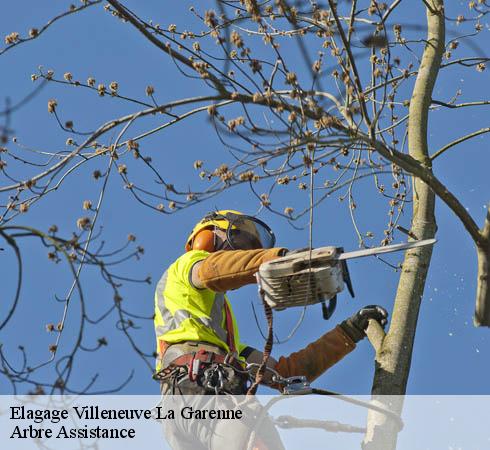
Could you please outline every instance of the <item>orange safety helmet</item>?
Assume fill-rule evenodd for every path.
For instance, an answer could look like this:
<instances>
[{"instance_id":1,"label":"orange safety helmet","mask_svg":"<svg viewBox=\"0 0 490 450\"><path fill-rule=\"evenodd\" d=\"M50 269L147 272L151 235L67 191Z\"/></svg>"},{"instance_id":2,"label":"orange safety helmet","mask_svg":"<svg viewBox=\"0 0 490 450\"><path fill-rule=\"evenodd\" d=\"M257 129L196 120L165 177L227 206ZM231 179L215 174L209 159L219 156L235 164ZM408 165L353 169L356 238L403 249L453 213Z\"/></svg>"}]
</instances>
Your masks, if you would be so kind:
<instances>
[{"instance_id":1,"label":"orange safety helmet","mask_svg":"<svg viewBox=\"0 0 490 450\"><path fill-rule=\"evenodd\" d=\"M226 233L226 241L231 249L245 249L270 248L274 246L275 242L275 237L270 227L260 220L237 211L233 210L221 210L208 213L194 228L188 238L185 247L186 251L195 250L204 250L210 252L216 251L216 237L215 230L219 229Z\"/></svg>"}]
</instances>

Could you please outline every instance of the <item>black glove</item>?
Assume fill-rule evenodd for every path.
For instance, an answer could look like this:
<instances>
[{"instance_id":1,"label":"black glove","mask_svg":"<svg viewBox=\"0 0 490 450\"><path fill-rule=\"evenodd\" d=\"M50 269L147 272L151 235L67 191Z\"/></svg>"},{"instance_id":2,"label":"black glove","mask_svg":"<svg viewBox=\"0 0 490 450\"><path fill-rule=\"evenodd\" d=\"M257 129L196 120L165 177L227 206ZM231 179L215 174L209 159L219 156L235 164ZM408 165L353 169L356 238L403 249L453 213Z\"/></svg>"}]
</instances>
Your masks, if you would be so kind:
<instances>
[{"instance_id":1,"label":"black glove","mask_svg":"<svg viewBox=\"0 0 490 450\"><path fill-rule=\"evenodd\" d=\"M368 305L361 309L351 317L341 323L340 325L343 330L356 343L363 339L366 336L365 331L366 330L370 319L376 320L383 328L387 325L388 312L383 307L376 305Z\"/></svg>"}]
</instances>

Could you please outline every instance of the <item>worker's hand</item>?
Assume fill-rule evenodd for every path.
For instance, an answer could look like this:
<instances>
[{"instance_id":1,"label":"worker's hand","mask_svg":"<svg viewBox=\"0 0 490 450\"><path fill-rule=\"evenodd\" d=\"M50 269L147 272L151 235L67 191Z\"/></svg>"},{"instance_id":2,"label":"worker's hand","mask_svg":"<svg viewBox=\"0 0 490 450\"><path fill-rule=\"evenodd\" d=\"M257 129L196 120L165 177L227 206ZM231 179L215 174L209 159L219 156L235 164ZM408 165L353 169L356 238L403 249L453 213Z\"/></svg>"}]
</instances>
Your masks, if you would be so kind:
<instances>
[{"instance_id":1,"label":"worker's hand","mask_svg":"<svg viewBox=\"0 0 490 450\"><path fill-rule=\"evenodd\" d=\"M340 325L345 332L351 337L354 342L358 342L366 336L365 332L371 319L377 321L383 328L387 325L388 312L383 307L376 305L368 305L361 309L351 317L341 323Z\"/></svg>"}]
</instances>

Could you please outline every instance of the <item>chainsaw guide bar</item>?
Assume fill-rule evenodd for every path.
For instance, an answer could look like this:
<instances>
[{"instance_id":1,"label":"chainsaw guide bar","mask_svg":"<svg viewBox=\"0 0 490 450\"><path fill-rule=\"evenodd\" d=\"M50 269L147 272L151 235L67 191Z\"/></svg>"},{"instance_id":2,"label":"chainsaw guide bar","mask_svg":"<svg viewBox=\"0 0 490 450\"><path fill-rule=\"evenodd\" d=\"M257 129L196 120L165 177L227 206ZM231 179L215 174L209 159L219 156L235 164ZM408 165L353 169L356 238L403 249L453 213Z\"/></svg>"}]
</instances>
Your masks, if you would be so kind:
<instances>
[{"instance_id":1,"label":"chainsaw guide bar","mask_svg":"<svg viewBox=\"0 0 490 450\"><path fill-rule=\"evenodd\" d=\"M427 240L416 241L348 252L344 252L343 248L330 246L290 253L285 256L263 264L259 267L258 280L266 301L273 309L280 310L296 306L304 306L332 300L347 286L350 293L354 296L346 261L350 259L387 253L435 244L436 239L425 239Z\"/></svg>"}]
</instances>

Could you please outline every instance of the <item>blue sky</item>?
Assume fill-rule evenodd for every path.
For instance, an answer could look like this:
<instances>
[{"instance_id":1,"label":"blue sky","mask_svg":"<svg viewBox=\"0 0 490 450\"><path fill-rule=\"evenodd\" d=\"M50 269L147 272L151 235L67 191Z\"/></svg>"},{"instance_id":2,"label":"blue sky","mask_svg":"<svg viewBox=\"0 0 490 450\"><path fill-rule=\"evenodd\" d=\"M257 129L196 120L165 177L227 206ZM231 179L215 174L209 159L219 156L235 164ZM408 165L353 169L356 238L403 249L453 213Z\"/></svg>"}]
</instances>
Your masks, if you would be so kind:
<instances>
[{"instance_id":1,"label":"blue sky","mask_svg":"<svg viewBox=\"0 0 490 450\"><path fill-rule=\"evenodd\" d=\"M154 85L157 100L162 103L207 92L201 82L183 78L170 59L139 36L134 29L115 19L99 5L53 25L43 36L0 56L2 75L1 100L9 96L14 104L34 87L29 76L40 66L54 70L57 77L68 71L81 81L92 75L100 82L118 81L120 93L146 101L145 86ZM438 200L437 209L438 233L420 314L408 391L413 394L488 394L489 330L473 327L476 269L476 256L471 239L449 209ZM152 285L126 285L122 290L125 308L139 315L150 316L153 311L153 290L164 269L183 252L184 241L195 222L210 209L231 208L254 214L259 204L245 185L173 215L162 215L135 202L118 177L111 177L99 220L108 249L125 242L128 233L133 233L146 251L141 260L124 263L122 273L137 277L152 276ZM35 364L49 357L48 347L54 336L45 331L45 323L58 323L63 307L54 298L65 294L71 282L65 266L50 263L38 242L26 239L22 241L25 270L25 282L16 316L2 333L3 352L19 364L18 344L24 346ZM109 119L137 111L137 106L73 87L49 84L33 101L13 115L11 126L20 144L48 151L62 150L69 135L60 131L52 115L47 114L46 101L56 97L62 120L73 120L77 129L90 131ZM203 186L191 164L197 159L204 160L206 168L213 168L228 157L204 115L198 115L147 139L141 148L143 154L150 155L163 176L180 187ZM85 346L92 348L99 337L106 336L109 345L96 352L80 354L73 384L83 386L98 372L94 390L102 390L119 384L134 370L134 376L122 393L158 393L158 387L121 332L116 329L117 317L111 316L96 326L87 326ZM337 312L328 323L322 319L319 305L308 308L299 329L290 340L273 348L275 357L297 350L366 304L379 303L391 311L399 274L375 259L362 259L349 264L357 298L341 293ZM488 139L485 135L467 142L434 162L434 171L481 225L489 197L489 168ZM70 234L78 217L85 215L81 203L88 199L95 203L100 187L91 177L93 170L105 168L105 162L96 161L65 180L63 187L35 206L19 222L45 230L55 222L64 236ZM357 350L316 382L317 386L348 393L369 393L374 368L373 351L368 342L362 342ZM350 250L358 247L347 207L334 195L315 210L314 245L341 245ZM435 150L460 135L488 126L488 111L481 107L450 112L434 111L429 123L429 146ZM68 1L48 5L33 1L21 0L4 5L0 26L3 34L38 27L68 6ZM453 68L441 75L434 90L434 99L448 100L461 88L461 101L487 100L488 73ZM379 199L370 179L356 184L357 214L364 230L373 230L378 240L386 223L386 202ZM252 312L251 303L262 313L254 285L230 294L243 340L260 349L263 344ZM175 23L184 28L191 23L187 2L145 2L126 2L140 14L164 25ZM276 233L278 244L290 248L304 247L308 240L307 219L298 221L303 230L293 229L283 218L263 211L259 217L269 223ZM94 314L111 305L113 295L97 274L89 270L82 273L86 305ZM14 287L14 268L11 253L0 255L2 269L0 314L5 315ZM152 321L136 321L135 340L148 352L154 349L154 338ZM292 310L275 314L277 336L287 337L302 311ZM292 202L298 210L307 205L308 197L291 187L276 196L280 209ZM79 300L74 297L60 349L69 348L79 316ZM403 8L400 18L404 24L421 24L424 12L421 6ZM133 125L129 134L136 134L160 122L158 116ZM451 17L465 10L464 3L456 2L447 7ZM135 167L135 178L151 184L151 174ZM46 379L52 379L53 365L39 372ZM476 50L462 45L461 56L472 56ZM0 382L2 393L11 390L4 378ZM462 32L450 24L447 36ZM486 26L478 40L484 43L489 30ZM409 228L408 210L401 223ZM389 258L393 263L400 262L400 255ZM405 240L401 233L396 240Z\"/></svg>"}]
</instances>

